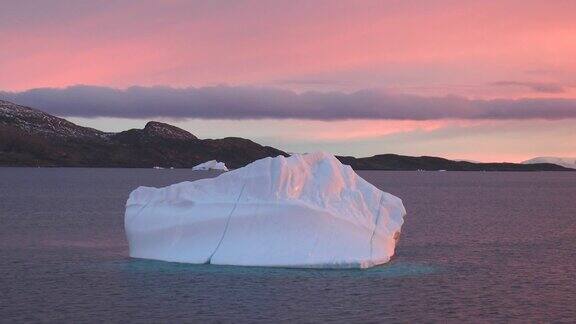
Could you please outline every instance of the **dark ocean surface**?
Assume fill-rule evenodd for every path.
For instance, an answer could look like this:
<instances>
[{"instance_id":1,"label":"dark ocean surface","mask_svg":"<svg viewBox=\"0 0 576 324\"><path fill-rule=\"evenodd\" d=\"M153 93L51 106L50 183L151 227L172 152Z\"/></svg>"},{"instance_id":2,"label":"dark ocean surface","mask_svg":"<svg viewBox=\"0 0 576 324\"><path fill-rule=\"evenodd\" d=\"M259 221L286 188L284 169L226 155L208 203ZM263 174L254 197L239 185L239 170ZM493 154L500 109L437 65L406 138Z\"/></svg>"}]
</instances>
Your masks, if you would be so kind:
<instances>
[{"instance_id":1,"label":"dark ocean surface","mask_svg":"<svg viewBox=\"0 0 576 324\"><path fill-rule=\"evenodd\" d=\"M227 322L326 321L349 322L505 322L576 322L576 173L552 172L511 173L465 172L396 172L366 171L359 174L378 187L402 198L408 212L395 258L388 264L367 270L331 270L260 268L181 264L130 259L123 227L124 205L130 191L140 185L159 186L218 174L184 170L46 168L0 168L0 322L187 322L210 321Z\"/></svg>"}]
</instances>

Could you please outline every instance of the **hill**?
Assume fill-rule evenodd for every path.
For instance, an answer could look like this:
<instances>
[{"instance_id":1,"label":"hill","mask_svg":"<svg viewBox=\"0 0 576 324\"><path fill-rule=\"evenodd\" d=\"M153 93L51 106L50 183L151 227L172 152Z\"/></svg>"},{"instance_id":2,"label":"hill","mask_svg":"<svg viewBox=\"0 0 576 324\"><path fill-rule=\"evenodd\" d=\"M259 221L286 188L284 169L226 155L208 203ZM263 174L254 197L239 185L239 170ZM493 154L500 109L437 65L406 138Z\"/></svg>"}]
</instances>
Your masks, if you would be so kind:
<instances>
[{"instance_id":1,"label":"hill","mask_svg":"<svg viewBox=\"0 0 576 324\"><path fill-rule=\"evenodd\" d=\"M229 137L221 139L200 139L189 132L169 124L153 121L148 122L143 129L133 129L116 133L109 133L78 125L35 109L0 100L0 166L47 166L78 167L140 167L147 168L155 166L182 168L188 168L209 160L224 161L228 167L237 168L264 157L281 155L288 156L286 152L268 146L264 146L247 139L235 137ZM454 161L437 157L415 157L390 154L384 154L361 158L347 156L339 156L340 161L351 166L355 169L378 170L438 170L461 171L569 171L572 169L549 163L525 164L501 163L478 163L463 161Z\"/></svg>"},{"instance_id":2,"label":"hill","mask_svg":"<svg viewBox=\"0 0 576 324\"><path fill-rule=\"evenodd\" d=\"M243 166L255 160L269 156L288 155L284 152L271 147L261 145L246 139L231 137L212 140L203 140L184 130L168 124L152 121L147 123L144 129L133 129L117 133L107 133L90 128L78 126L70 122L35 109L0 100L0 165L9 166L73 166L96 167L189 167L213 159L226 162L228 166L235 168Z\"/></svg>"},{"instance_id":3,"label":"hill","mask_svg":"<svg viewBox=\"0 0 576 324\"><path fill-rule=\"evenodd\" d=\"M558 157L538 157L525 161L523 161L522 164L531 164L550 163L562 166L568 168L576 169L576 158Z\"/></svg>"}]
</instances>

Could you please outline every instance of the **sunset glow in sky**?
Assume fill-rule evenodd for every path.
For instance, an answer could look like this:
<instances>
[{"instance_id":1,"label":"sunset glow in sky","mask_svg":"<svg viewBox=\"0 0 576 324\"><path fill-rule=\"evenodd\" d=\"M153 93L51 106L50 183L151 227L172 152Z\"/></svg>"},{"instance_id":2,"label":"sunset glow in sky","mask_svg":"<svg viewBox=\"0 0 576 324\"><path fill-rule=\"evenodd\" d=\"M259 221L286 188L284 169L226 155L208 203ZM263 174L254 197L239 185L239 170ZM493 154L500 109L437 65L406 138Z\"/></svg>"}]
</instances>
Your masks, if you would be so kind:
<instances>
[{"instance_id":1,"label":"sunset glow in sky","mask_svg":"<svg viewBox=\"0 0 576 324\"><path fill-rule=\"evenodd\" d=\"M0 12L0 96L59 115L77 123L105 130L120 130L143 126L148 119L167 121L202 137L242 136L289 151L329 150L334 153L362 156L384 153L437 156L486 161L520 161L536 156L576 156L576 0L518 1L217 1L80 1L7 1L3 2ZM146 98L148 104L135 101L133 97Z\"/></svg>"}]
</instances>

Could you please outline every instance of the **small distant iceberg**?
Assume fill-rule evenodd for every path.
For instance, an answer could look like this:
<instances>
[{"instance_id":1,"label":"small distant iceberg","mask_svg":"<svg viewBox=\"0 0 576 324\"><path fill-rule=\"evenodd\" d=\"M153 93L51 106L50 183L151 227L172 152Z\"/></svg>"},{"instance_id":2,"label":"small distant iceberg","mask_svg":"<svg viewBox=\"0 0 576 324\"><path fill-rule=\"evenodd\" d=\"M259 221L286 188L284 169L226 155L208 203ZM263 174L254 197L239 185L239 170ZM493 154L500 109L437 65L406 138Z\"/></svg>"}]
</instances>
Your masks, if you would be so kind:
<instances>
[{"instance_id":1,"label":"small distant iceberg","mask_svg":"<svg viewBox=\"0 0 576 324\"><path fill-rule=\"evenodd\" d=\"M193 167L192 170L197 171L204 170L202 171L208 170L212 170L229 171L229 170L223 162L219 162L215 160L211 160L200 164Z\"/></svg>"},{"instance_id":2,"label":"small distant iceberg","mask_svg":"<svg viewBox=\"0 0 576 324\"><path fill-rule=\"evenodd\" d=\"M320 152L310 154L274 157L258 160L246 166L212 178L180 183L163 188L139 187L131 193L126 205L125 228L131 257L197 264L288 267L335 268L367 268L388 262L394 253L406 212L401 199L380 190L356 174L350 166L344 165L332 155Z\"/></svg>"}]
</instances>

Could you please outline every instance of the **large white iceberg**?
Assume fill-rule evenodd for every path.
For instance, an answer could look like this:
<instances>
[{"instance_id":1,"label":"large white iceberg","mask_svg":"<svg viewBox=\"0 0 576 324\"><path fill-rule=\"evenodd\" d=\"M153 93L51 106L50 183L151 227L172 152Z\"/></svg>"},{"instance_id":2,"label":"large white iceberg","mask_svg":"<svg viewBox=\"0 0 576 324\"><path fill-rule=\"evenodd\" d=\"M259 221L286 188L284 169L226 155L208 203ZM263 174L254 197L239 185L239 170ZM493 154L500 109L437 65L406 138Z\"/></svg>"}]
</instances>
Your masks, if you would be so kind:
<instances>
[{"instance_id":1,"label":"large white iceberg","mask_svg":"<svg viewBox=\"0 0 576 324\"><path fill-rule=\"evenodd\" d=\"M192 170L196 171L201 170L215 170L228 171L228 169L225 164L226 163L215 161L217 160L211 160L197 165L192 168Z\"/></svg>"},{"instance_id":2,"label":"large white iceberg","mask_svg":"<svg viewBox=\"0 0 576 324\"><path fill-rule=\"evenodd\" d=\"M164 188L139 187L131 193L126 205L125 226L131 257L200 264L208 263L224 265L343 268L365 268L388 262L393 254L403 221L405 210L401 200L376 188L356 174L351 167L340 163L334 156L324 153L314 153L287 157L265 158L238 169L213 178L175 184Z\"/></svg>"}]
</instances>

